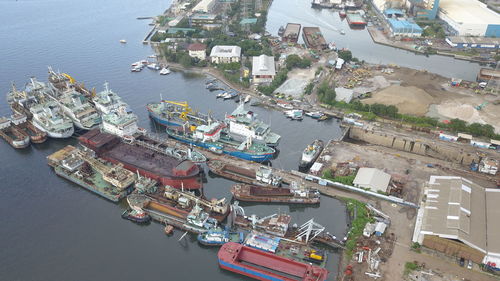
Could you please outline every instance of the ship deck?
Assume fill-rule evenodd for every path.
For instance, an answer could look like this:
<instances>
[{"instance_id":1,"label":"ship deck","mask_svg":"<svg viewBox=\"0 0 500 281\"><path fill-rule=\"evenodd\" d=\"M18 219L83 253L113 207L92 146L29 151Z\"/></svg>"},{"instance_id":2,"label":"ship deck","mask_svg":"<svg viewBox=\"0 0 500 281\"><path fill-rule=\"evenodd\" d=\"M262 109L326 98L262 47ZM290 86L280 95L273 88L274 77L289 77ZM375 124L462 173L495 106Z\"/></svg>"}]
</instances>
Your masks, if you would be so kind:
<instances>
[{"instance_id":1,"label":"ship deck","mask_svg":"<svg viewBox=\"0 0 500 281\"><path fill-rule=\"evenodd\" d=\"M133 146L123 143L119 143L108 151L103 153L103 157L106 157L114 159L124 164L124 165L133 166L139 169L145 170L163 177L183 177L179 175L175 175L173 170L175 169L183 171L189 170L191 165L190 161L181 161L171 157L155 152L144 147L137 146ZM198 173L198 169L192 169L185 177L189 177L194 176Z\"/></svg>"}]
</instances>

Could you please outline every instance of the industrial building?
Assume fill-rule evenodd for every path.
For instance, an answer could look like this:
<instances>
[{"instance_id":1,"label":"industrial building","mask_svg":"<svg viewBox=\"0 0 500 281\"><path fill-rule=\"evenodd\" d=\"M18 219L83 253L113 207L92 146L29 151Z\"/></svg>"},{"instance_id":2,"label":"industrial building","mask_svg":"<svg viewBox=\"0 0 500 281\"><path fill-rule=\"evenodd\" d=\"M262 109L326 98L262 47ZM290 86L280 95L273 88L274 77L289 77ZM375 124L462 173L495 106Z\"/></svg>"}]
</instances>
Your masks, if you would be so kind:
<instances>
[{"instance_id":1,"label":"industrial building","mask_svg":"<svg viewBox=\"0 0 500 281\"><path fill-rule=\"evenodd\" d=\"M272 82L276 74L275 62L273 56L267 56L263 54L261 55L252 57L252 71L253 83L257 84L268 83Z\"/></svg>"},{"instance_id":2,"label":"industrial building","mask_svg":"<svg viewBox=\"0 0 500 281\"><path fill-rule=\"evenodd\" d=\"M193 14L190 18L191 24L195 26L201 26L205 24L212 24L216 22L217 20L217 15L213 14L206 14L196 13L198 14Z\"/></svg>"},{"instance_id":3,"label":"industrial building","mask_svg":"<svg viewBox=\"0 0 500 281\"><path fill-rule=\"evenodd\" d=\"M392 176L378 169L374 168L363 168L365 167L359 169L353 182L353 186L361 188L368 188L372 191L376 192L380 191L382 192L386 192Z\"/></svg>"},{"instance_id":4,"label":"industrial building","mask_svg":"<svg viewBox=\"0 0 500 281\"><path fill-rule=\"evenodd\" d=\"M211 12L216 3L216 0L201 0L192 10L192 12L208 13Z\"/></svg>"},{"instance_id":5,"label":"industrial building","mask_svg":"<svg viewBox=\"0 0 500 281\"><path fill-rule=\"evenodd\" d=\"M413 237L413 242L417 242L424 246L454 257L467 259L479 264L483 264L497 270L500 265L500 226L498 220L500 209L496 206L500 200L500 189L484 188L464 178L452 176L431 176L428 184L424 190L424 200L418 212Z\"/></svg>"},{"instance_id":6,"label":"industrial building","mask_svg":"<svg viewBox=\"0 0 500 281\"><path fill-rule=\"evenodd\" d=\"M211 62L217 64L224 63L239 62L241 57L241 47L237 46L231 46L217 45L212 48L210 55L211 61Z\"/></svg>"},{"instance_id":7,"label":"industrial building","mask_svg":"<svg viewBox=\"0 0 500 281\"><path fill-rule=\"evenodd\" d=\"M500 15L497 13L487 8L487 5L477 0L441 0L439 6L439 11L438 16L448 25L450 30L454 35L463 36L475 36L500 37Z\"/></svg>"},{"instance_id":8,"label":"industrial building","mask_svg":"<svg viewBox=\"0 0 500 281\"><path fill-rule=\"evenodd\" d=\"M418 25L416 23L405 20L402 20L390 18L387 21L389 25L392 35L396 36L415 37L420 37L423 31L423 29Z\"/></svg>"},{"instance_id":9,"label":"industrial building","mask_svg":"<svg viewBox=\"0 0 500 281\"><path fill-rule=\"evenodd\" d=\"M435 20L438 13L440 0L409 0L409 7L408 5L409 12L412 16L418 19Z\"/></svg>"},{"instance_id":10,"label":"industrial building","mask_svg":"<svg viewBox=\"0 0 500 281\"><path fill-rule=\"evenodd\" d=\"M496 49L500 48L500 39L496 38L478 37L451 36L445 39L448 44L453 47L460 48L477 48Z\"/></svg>"}]
</instances>

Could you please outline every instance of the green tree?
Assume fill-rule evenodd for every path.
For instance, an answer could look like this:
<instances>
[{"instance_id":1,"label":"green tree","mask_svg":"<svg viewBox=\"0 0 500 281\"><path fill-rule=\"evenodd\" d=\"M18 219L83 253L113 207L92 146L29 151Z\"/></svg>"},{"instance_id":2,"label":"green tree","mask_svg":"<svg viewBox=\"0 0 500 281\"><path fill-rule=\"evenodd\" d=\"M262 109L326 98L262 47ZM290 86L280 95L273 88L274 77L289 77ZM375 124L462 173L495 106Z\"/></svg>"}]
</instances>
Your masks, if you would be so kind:
<instances>
[{"instance_id":1,"label":"green tree","mask_svg":"<svg viewBox=\"0 0 500 281\"><path fill-rule=\"evenodd\" d=\"M324 81L325 82L321 83L317 90L318 97L320 102L326 104L330 105L334 105L335 103L336 93L334 89L329 86L328 82Z\"/></svg>"},{"instance_id":2,"label":"green tree","mask_svg":"<svg viewBox=\"0 0 500 281\"><path fill-rule=\"evenodd\" d=\"M179 62L179 63L185 67L188 67L193 65L193 60L188 54L184 53L180 55Z\"/></svg>"},{"instance_id":3,"label":"green tree","mask_svg":"<svg viewBox=\"0 0 500 281\"><path fill-rule=\"evenodd\" d=\"M352 60L352 52L349 50L341 50L339 51L338 52L338 56L344 60L346 62L348 62Z\"/></svg>"}]
</instances>

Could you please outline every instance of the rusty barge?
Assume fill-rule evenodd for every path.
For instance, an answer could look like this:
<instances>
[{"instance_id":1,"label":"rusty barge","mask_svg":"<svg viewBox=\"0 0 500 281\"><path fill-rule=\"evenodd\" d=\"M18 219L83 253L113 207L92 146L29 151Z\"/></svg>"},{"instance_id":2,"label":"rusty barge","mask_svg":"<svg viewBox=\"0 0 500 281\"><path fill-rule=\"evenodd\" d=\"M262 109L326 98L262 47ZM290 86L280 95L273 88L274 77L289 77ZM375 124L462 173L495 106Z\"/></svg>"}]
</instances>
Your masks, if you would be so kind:
<instances>
[{"instance_id":1,"label":"rusty barge","mask_svg":"<svg viewBox=\"0 0 500 281\"><path fill-rule=\"evenodd\" d=\"M92 150L96 152L99 157L115 164L121 163L127 169L131 171L136 172L143 176L154 179L164 185L168 185L180 189L198 189L202 187L200 175L200 168L190 160L180 160L176 158L150 149L146 147L125 143L119 137L106 133L101 132L96 128L79 137L80 143Z\"/></svg>"},{"instance_id":2,"label":"rusty barge","mask_svg":"<svg viewBox=\"0 0 500 281\"><path fill-rule=\"evenodd\" d=\"M277 186L281 185L282 180L281 177L274 175L271 168L264 166L260 166L258 170L244 168L226 163L223 160L213 159L208 162L208 166L211 172L217 175L236 181L249 184L265 186L266 185Z\"/></svg>"},{"instance_id":3,"label":"rusty barge","mask_svg":"<svg viewBox=\"0 0 500 281\"><path fill-rule=\"evenodd\" d=\"M281 203L302 204L320 204L320 197L319 192L311 190L307 188L301 188L295 187L289 188L277 187L259 186L239 183L241 184L232 185L231 192L234 198L240 201L253 202Z\"/></svg>"}]
</instances>

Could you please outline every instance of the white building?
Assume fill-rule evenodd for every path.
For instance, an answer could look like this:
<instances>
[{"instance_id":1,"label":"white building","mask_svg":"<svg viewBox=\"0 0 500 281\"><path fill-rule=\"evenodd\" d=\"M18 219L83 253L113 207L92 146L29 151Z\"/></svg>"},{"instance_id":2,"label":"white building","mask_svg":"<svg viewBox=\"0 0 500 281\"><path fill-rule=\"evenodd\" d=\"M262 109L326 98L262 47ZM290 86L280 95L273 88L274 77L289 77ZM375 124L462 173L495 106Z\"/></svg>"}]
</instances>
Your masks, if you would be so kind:
<instances>
[{"instance_id":1,"label":"white building","mask_svg":"<svg viewBox=\"0 0 500 281\"><path fill-rule=\"evenodd\" d=\"M200 60L205 60L206 58L206 46L205 44L197 43L192 43L194 44L190 44L187 49L190 57L196 58Z\"/></svg>"},{"instance_id":2,"label":"white building","mask_svg":"<svg viewBox=\"0 0 500 281\"><path fill-rule=\"evenodd\" d=\"M216 2L216 0L201 0L192 10L192 12L196 12L207 13L211 12L212 8L215 6Z\"/></svg>"},{"instance_id":3,"label":"white building","mask_svg":"<svg viewBox=\"0 0 500 281\"><path fill-rule=\"evenodd\" d=\"M254 56L252 59L252 71L253 81L255 84L266 83L271 83L276 75L276 71L274 57L272 56L267 56L263 54L259 56Z\"/></svg>"},{"instance_id":4,"label":"white building","mask_svg":"<svg viewBox=\"0 0 500 281\"><path fill-rule=\"evenodd\" d=\"M212 49L210 54L211 62L217 64L224 63L239 62L241 58L241 48L238 46L231 46L217 45L212 48Z\"/></svg>"},{"instance_id":5,"label":"white building","mask_svg":"<svg viewBox=\"0 0 500 281\"><path fill-rule=\"evenodd\" d=\"M353 183L354 187L364 188L368 188L372 191L376 192L379 191L386 192L390 181L391 177L390 175L378 169L374 168L360 168L357 173Z\"/></svg>"},{"instance_id":6,"label":"white building","mask_svg":"<svg viewBox=\"0 0 500 281\"><path fill-rule=\"evenodd\" d=\"M438 16L448 24L458 36L475 36L500 37L500 15L493 11L487 8L486 4L482 3L477 0L441 0L439 6L440 7Z\"/></svg>"},{"instance_id":7,"label":"white building","mask_svg":"<svg viewBox=\"0 0 500 281\"><path fill-rule=\"evenodd\" d=\"M464 178L453 176L431 176L428 184L424 190L424 199L418 212L413 237L413 242L417 242L429 248L446 253L448 255L470 260L478 264L483 263L495 268L500 268L500 224L498 220L500 213L498 206L500 199L500 189L484 188Z\"/></svg>"}]
</instances>

